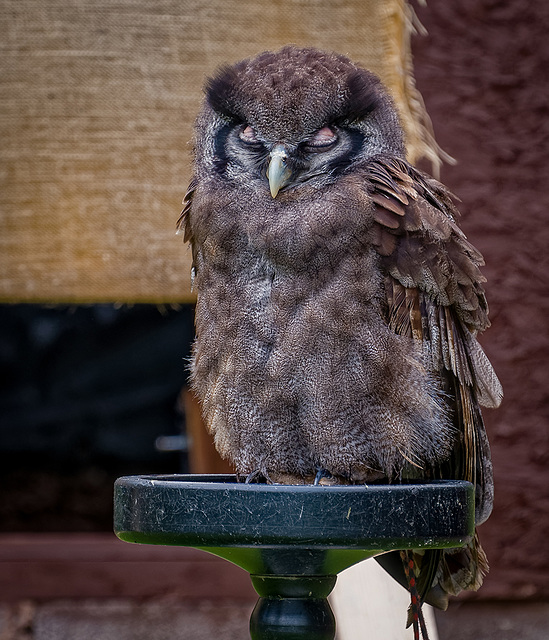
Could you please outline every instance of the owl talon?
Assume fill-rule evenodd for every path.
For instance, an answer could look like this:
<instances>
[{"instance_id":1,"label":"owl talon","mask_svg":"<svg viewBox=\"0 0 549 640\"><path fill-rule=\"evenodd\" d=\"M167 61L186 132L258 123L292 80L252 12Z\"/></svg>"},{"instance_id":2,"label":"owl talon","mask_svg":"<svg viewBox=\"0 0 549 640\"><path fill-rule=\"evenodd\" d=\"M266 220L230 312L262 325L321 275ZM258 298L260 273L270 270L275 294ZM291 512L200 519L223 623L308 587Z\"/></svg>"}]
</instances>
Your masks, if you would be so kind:
<instances>
[{"instance_id":1,"label":"owl talon","mask_svg":"<svg viewBox=\"0 0 549 640\"><path fill-rule=\"evenodd\" d=\"M331 478L332 474L326 470L322 468L317 468L317 472L314 481L314 486L315 486L319 485L322 478Z\"/></svg>"},{"instance_id":2,"label":"owl talon","mask_svg":"<svg viewBox=\"0 0 549 640\"><path fill-rule=\"evenodd\" d=\"M245 480L245 484L256 483L271 483L267 475L260 470L256 469L247 475Z\"/></svg>"}]
</instances>

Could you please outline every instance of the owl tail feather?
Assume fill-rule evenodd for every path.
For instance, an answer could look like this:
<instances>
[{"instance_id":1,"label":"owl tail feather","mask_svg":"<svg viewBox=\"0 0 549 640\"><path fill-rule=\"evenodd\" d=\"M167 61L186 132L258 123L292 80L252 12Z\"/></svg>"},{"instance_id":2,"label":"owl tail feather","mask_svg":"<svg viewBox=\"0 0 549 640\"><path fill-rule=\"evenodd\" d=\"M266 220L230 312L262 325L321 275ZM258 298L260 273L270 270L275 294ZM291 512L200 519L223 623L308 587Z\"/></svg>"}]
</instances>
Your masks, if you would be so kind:
<instances>
[{"instance_id":1,"label":"owl tail feather","mask_svg":"<svg viewBox=\"0 0 549 640\"><path fill-rule=\"evenodd\" d=\"M416 565L411 551L400 551L400 556L402 561L411 599L411 604L408 613L408 618L407 627L413 624L414 640L429 640L429 638L422 610L422 604L417 586Z\"/></svg>"}]
</instances>

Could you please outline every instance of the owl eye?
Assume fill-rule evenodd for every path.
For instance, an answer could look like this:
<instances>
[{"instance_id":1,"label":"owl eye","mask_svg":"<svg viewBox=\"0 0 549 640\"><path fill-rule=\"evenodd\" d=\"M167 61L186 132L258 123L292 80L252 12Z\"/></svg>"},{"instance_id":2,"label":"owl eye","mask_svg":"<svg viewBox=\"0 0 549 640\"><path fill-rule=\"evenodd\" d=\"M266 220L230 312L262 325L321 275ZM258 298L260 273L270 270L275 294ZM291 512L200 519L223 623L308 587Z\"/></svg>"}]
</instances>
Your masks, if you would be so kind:
<instances>
[{"instance_id":1,"label":"owl eye","mask_svg":"<svg viewBox=\"0 0 549 640\"><path fill-rule=\"evenodd\" d=\"M326 149L331 146L336 142L338 138L335 132L330 128L331 127L326 126L320 129L307 141L306 146L312 150L322 150Z\"/></svg>"},{"instance_id":2,"label":"owl eye","mask_svg":"<svg viewBox=\"0 0 549 640\"><path fill-rule=\"evenodd\" d=\"M241 128L239 135L240 139L245 143L255 145L260 144L260 142L257 138L254 130L250 125L246 125Z\"/></svg>"}]
</instances>

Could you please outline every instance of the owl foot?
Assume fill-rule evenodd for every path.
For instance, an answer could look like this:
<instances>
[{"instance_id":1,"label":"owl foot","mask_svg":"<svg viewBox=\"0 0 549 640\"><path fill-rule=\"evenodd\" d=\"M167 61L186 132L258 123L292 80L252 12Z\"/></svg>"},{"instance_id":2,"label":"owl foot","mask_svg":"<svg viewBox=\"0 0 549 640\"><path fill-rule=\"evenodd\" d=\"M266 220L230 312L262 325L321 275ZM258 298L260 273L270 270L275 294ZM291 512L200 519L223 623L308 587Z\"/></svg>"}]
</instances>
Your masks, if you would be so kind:
<instances>
[{"instance_id":1,"label":"owl foot","mask_svg":"<svg viewBox=\"0 0 549 640\"><path fill-rule=\"evenodd\" d=\"M321 480L324 478L332 478L332 474L326 470L322 468L317 468L317 472L315 477L314 480L314 486L321 484Z\"/></svg>"},{"instance_id":2,"label":"owl foot","mask_svg":"<svg viewBox=\"0 0 549 640\"><path fill-rule=\"evenodd\" d=\"M270 479L262 470L256 469L247 475L244 482L245 484L256 483L267 483L272 484Z\"/></svg>"}]
</instances>

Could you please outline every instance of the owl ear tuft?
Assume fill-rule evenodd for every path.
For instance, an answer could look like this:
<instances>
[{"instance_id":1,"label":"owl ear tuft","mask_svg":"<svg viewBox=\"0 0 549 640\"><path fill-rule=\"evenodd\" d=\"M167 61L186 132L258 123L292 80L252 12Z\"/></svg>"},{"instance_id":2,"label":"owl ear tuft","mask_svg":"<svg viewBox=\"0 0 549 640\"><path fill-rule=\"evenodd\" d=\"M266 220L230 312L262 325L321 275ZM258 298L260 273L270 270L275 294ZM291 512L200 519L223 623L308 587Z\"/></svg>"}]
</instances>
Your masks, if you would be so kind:
<instances>
[{"instance_id":1,"label":"owl ear tuft","mask_svg":"<svg viewBox=\"0 0 549 640\"><path fill-rule=\"evenodd\" d=\"M342 120L349 122L360 120L380 106L381 102L381 83L375 75L363 70L357 69L348 76L347 83L347 98L342 115Z\"/></svg>"},{"instance_id":2,"label":"owl ear tuft","mask_svg":"<svg viewBox=\"0 0 549 640\"><path fill-rule=\"evenodd\" d=\"M235 106L236 103L234 93L235 89L238 85L238 73L239 69L235 66L231 67L227 66L221 68L218 72L216 76L208 79L205 86L205 90L206 98L210 106L218 113L232 119L240 119Z\"/></svg>"}]
</instances>

